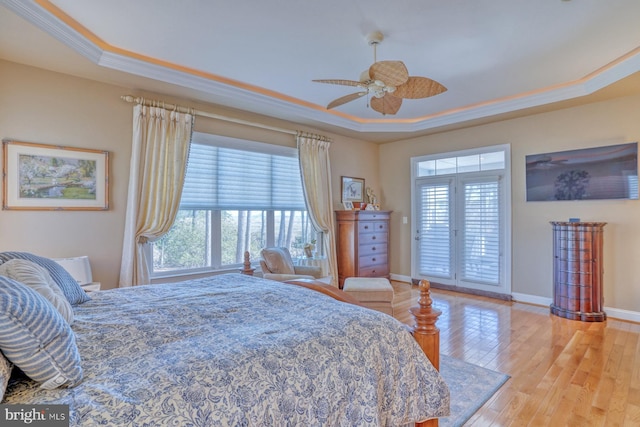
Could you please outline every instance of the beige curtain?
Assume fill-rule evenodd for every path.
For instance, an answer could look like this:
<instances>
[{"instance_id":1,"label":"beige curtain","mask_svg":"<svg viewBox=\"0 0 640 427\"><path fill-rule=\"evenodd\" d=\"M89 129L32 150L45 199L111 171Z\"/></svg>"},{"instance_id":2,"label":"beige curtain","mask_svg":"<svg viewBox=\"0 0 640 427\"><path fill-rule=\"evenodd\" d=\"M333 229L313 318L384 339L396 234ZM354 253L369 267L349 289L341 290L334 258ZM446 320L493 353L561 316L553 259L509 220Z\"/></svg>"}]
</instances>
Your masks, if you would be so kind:
<instances>
[{"instance_id":1,"label":"beige curtain","mask_svg":"<svg viewBox=\"0 0 640 427\"><path fill-rule=\"evenodd\" d=\"M133 108L133 135L128 197L126 210L123 249L119 287L126 287L150 283L149 263L152 255L149 243L162 237L171 228L179 208L193 126L194 115L171 111L155 106L151 107L138 104Z\"/></svg>"},{"instance_id":2,"label":"beige curtain","mask_svg":"<svg viewBox=\"0 0 640 427\"><path fill-rule=\"evenodd\" d=\"M306 205L312 222L318 231L323 232L323 239L324 251L327 256L332 285L338 287L337 259L334 226L334 217L331 186L331 172L329 154L330 141L318 136L298 133L297 142L302 181Z\"/></svg>"}]
</instances>

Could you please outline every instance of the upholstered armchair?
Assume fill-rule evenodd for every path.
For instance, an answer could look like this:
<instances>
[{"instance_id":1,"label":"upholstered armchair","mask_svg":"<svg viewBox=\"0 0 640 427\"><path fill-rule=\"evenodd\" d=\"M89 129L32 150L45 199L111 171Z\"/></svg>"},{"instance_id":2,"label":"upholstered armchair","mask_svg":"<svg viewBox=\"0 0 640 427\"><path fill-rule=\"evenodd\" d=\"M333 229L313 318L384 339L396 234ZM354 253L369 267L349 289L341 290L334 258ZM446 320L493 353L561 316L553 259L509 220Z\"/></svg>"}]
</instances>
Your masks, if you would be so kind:
<instances>
[{"instance_id":1,"label":"upholstered armchair","mask_svg":"<svg viewBox=\"0 0 640 427\"><path fill-rule=\"evenodd\" d=\"M321 277L322 273L320 267L312 266L297 266L293 264L292 258L288 249L283 247L262 248L260 264L264 278L279 281L283 281L295 279L317 279Z\"/></svg>"}]
</instances>

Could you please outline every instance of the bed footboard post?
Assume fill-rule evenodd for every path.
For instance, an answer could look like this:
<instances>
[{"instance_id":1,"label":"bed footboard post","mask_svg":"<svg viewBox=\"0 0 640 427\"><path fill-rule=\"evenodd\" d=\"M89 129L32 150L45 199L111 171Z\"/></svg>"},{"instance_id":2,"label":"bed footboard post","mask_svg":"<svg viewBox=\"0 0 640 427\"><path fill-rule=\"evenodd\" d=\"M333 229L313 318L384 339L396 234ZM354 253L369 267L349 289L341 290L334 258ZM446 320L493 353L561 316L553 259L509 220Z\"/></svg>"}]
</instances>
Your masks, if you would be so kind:
<instances>
[{"instance_id":1,"label":"bed footboard post","mask_svg":"<svg viewBox=\"0 0 640 427\"><path fill-rule=\"evenodd\" d=\"M439 369L439 330L436 326L436 322L442 311L432 308L433 301L430 296L430 282L424 279L419 282L420 297L418 301L419 306L412 307L410 310L415 319L415 324L413 328L413 334L416 340L436 369Z\"/></svg>"},{"instance_id":2,"label":"bed footboard post","mask_svg":"<svg viewBox=\"0 0 640 427\"><path fill-rule=\"evenodd\" d=\"M256 268L252 268L250 259L250 255L249 251L245 251L244 256L244 261L243 266L244 268L239 272L242 274L253 276L255 269Z\"/></svg>"},{"instance_id":3,"label":"bed footboard post","mask_svg":"<svg viewBox=\"0 0 640 427\"><path fill-rule=\"evenodd\" d=\"M433 302L430 296L430 282L424 279L419 282L420 297L418 301L419 306L411 307L410 311L414 317L415 323L413 330L414 337L435 368L439 370L439 357L440 351L439 330L436 326L436 321L442 312L432 307ZM438 427L438 419L432 419L421 423L416 423L416 426L423 427Z\"/></svg>"}]
</instances>

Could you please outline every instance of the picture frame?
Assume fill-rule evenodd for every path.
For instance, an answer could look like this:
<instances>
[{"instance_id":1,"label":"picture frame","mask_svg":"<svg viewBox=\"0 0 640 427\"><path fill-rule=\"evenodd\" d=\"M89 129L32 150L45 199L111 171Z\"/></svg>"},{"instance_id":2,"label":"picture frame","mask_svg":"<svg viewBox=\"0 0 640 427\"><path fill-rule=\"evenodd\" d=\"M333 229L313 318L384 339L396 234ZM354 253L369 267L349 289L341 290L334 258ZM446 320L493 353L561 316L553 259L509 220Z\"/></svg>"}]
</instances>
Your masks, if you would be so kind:
<instances>
[{"instance_id":1,"label":"picture frame","mask_svg":"<svg viewBox=\"0 0 640 427\"><path fill-rule=\"evenodd\" d=\"M361 178L342 176L341 188L342 202L364 202L365 186L365 180Z\"/></svg>"},{"instance_id":2,"label":"picture frame","mask_svg":"<svg viewBox=\"0 0 640 427\"><path fill-rule=\"evenodd\" d=\"M109 187L108 183L109 157L108 151L7 140L3 140L3 190L2 205L4 210L109 210Z\"/></svg>"},{"instance_id":3,"label":"picture frame","mask_svg":"<svg viewBox=\"0 0 640 427\"><path fill-rule=\"evenodd\" d=\"M343 202L342 203L345 210L352 210L354 209L353 202L347 201Z\"/></svg>"}]
</instances>

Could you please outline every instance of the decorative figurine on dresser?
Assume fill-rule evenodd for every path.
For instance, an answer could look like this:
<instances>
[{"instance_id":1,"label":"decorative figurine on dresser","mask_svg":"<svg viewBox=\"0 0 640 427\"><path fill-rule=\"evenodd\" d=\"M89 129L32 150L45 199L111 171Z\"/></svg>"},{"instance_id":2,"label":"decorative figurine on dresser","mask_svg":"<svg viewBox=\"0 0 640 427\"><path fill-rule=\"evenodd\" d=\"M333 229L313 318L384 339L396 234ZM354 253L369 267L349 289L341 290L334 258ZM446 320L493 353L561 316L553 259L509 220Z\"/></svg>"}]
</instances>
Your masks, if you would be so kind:
<instances>
[{"instance_id":1,"label":"decorative figurine on dresser","mask_svg":"<svg viewBox=\"0 0 640 427\"><path fill-rule=\"evenodd\" d=\"M345 210L336 212L337 232L337 255L339 288L343 289L344 279L351 277L380 277L389 278L390 270L388 262L389 246L389 220L391 211L361 210Z\"/></svg>"},{"instance_id":2,"label":"decorative figurine on dresser","mask_svg":"<svg viewBox=\"0 0 640 427\"><path fill-rule=\"evenodd\" d=\"M553 303L550 308L552 314L572 320L599 322L606 320L606 314L603 310L603 228L607 223L595 222L571 222L551 222L553 229L553 243L554 267L553 271L554 287Z\"/></svg>"}]
</instances>

